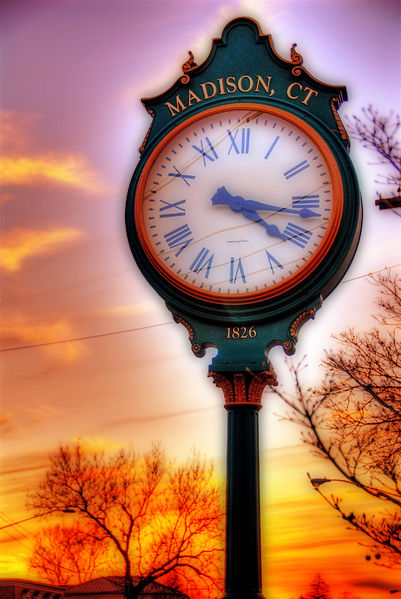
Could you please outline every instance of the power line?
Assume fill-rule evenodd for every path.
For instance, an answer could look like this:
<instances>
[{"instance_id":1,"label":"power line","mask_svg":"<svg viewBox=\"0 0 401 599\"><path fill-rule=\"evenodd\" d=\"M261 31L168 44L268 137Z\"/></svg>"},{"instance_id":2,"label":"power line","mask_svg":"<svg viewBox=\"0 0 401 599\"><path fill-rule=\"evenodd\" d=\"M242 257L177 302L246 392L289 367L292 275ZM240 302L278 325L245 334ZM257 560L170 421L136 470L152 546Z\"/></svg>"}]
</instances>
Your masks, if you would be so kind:
<instances>
[{"instance_id":1,"label":"power line","mask_svg":"<svg viewBox=\"0 0 401 599\"><path fill-rule=\"evenodd\" d=\"M8 521L11 525L16 526L18 532L23 531L24 531L26 537L28 535L26 534L31 534L29 530L21 524L20 523L15 521L3 511L0 511L0 517L4 520ZM4 529L4 525L2 528Z\"/></svg>"},{"instance_id":2,"label":"power line","mask_svg":"<svg viewBox=\"0 0 401 599\"><path fill-rule=\"evenodd\" d=\"M126 333L136 332L142 330L173 324L172 322L166 322L164 323L159 323L151 325L134 328L115 331L108 332L81 337L64 339L21 346L0 349L0 352L7 352L34 348L53 345L87 340L121 334Z\"/></svg>"},{"instance_id":3,"label":"power line","mask_svg":"<svg viewBox=\"0 0 401 599\"><path fill-rule=\"evenodd\" d=\"M83 341L127 333L137 332L139 331L173 324L173 322L164 322L145 326L108 332L73 338L64 339L33 344L12 347L0 349L0 352L9 352L42 347L66 343L69 343ZM401 263L380 269L376 271L353 277L353 278L343 280L340 284L346 283L370 276L375 274L401 266Z\"/></svg>"},{"instance_id":4,"label":"power line","mask_svg":"<svg viewBox=\"0 0 401 599\"><path fill-rule=\"evenodd\" d=\"M8 530L5 530L4 533L9 536L12 541L17 542L24 547L30 551L32 551L32 545L30 546L25 543L19 538L13 535L13 533Z\"/></svg>"},{"instance_id":5,"label":"power line","mask_svg":"<svg viewBox=\"0 0 401 599\"><path fill-rule=\"evenodd\" d=\"M24 542L19 538L13 535L13 533L8 530L4 530L5 534L6 534L10 537L11 541L17 542L30 552L32 554L34 549L34 545L29 540L30 546ZM78 573L76 569L69 568L63 564L52 561L48 555L47 558L47 564L58 567L63 570L74 574ZM32 535L32 531L30 531L23 526L18 523L20 522L14 522L11 526L17 526L17 533L19 528L25 531L24 540L26 539L28 535ZM11 518L4 512L0 512L3 518L6 517L9 521ZM98 566L102 566L108 563L108 560L97 564ZM46 528L44 530L46 533Z\"/></svg>"},{"instance_id":6,"label":"power line","mask_svg":"<svg viewBox=\"0 0 401 599\"><path fill-rule=\"evenodd\" d=\"M401 263L380 269L376 271L372 272L362 275L356 276L352 278L341 281L340 284L346 283L352 281L363 278L382 272L386 270L390 270L397 267L401 266Z\"/></svg>"}]
</instances>

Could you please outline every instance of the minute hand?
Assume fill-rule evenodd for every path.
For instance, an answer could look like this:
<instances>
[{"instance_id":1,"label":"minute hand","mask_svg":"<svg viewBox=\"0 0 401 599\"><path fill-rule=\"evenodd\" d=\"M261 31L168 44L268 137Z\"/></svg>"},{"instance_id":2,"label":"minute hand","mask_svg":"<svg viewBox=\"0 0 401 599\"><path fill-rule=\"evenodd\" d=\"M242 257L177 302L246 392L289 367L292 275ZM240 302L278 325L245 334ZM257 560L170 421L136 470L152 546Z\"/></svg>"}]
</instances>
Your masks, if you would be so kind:
<instances>
[{"instance_id":1,"label":"minute hand","mask_svg":"<svg viewBox=\"0 0 401 599\"><path fill-rule=\"evenodd\" d=\"M296 214L303 218L315 217L320 216L318 213L314 212L308 208L304 207L300 208L289 208L277 206L255 201L251 200L243 200L243 209L252 211L259 210L267 210L277 212L283 212L287 213Z\"/></svg>"},{"instance_id":2,"label":"minute hand","mask_svg":"<svg viewBox=\"0 0 401 599\"><path fill-rule=\"evenodd\" d=\"M244 216L248 219L264 227L268 235L279 238L283 240L288 240L287 236L283 234L275 224L270 224L265 222L257 213L257 212L244 207L241 211Z\"/></svg>"}]
</instances>

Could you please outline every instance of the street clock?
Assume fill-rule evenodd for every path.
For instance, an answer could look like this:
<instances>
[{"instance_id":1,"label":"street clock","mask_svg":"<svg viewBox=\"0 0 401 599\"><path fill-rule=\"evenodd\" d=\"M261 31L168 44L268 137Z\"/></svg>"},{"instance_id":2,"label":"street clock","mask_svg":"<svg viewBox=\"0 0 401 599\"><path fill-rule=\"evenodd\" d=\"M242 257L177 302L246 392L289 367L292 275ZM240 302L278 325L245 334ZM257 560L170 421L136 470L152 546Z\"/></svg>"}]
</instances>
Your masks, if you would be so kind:
<instances>
[{"instance_id":1,"label":"street clock","mask_svg":"<svg viewBox=\"0 0 401 599\"><path fill-rule=\"evenodd\" d=\"M276 55L270 36L263 36L254 20L240 18L226 25L221 39L214 40L210 54L202 65L196 65L191 52L183 75L169 90L154 98L142 100L154 120L142 147L142 154L129 188L126 209L126 224L131 249L141 271L165 301L177 320L188 327L194 354L203 355L205 347L213 345L219 349L213 368L254 368L265 360L266 347L281 343L287 353L293 353L300 325L313 316L322 301L340 281L355 252L360 231L361 216L358 186L348 154L348 138L336 111L346 96L346 88L327 85L312 77L302 66L302 57L292 48L290 61Z\"/></svg>"}]
</instances>

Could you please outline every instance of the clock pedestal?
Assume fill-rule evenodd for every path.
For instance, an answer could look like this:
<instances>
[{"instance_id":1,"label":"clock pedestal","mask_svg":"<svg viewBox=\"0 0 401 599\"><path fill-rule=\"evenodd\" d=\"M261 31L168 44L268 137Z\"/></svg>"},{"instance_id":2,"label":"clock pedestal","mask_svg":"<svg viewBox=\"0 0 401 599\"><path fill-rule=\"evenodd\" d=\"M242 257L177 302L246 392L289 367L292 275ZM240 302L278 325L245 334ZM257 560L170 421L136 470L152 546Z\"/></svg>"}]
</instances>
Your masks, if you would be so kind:
<instances>
[{"instance_id":1,"label":"clock pedestal","mask_svg":"<svg viewBox=\"0 0 401 599\"><path fill-rule=\"evenodd\" d=\"M224 599L264 599L262 592L260 523L259 447L259 436L258 413L262 406L261 397L265 386L277 384L275 373L267 370L255 373L247 372L236 373L230 372L210 372L209 376L213 378L214 383L224 391L225 407L228 413L227 457L226 508L226 536L225 589Z\"/></svg>"}]
</instances>

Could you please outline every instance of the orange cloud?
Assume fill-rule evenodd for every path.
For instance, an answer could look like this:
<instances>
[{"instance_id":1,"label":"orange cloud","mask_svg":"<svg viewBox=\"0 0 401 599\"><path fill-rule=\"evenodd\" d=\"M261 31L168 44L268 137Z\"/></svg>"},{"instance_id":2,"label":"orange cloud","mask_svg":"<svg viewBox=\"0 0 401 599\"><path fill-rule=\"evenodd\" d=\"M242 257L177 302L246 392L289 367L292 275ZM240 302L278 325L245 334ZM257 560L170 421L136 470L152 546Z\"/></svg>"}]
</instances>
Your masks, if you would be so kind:
<instances>
[{"instance_id":1,"label":"orange cloud","mask_svg":"<svg viewBox=\"0 0 401 599\"><path fill-rule=\"evenodd\" d=\"M39 185L50 182L77 187L91 193L98 191L102 188L100 179L96 173L88 167L83 156L72 156L57 157L52 154L47 155L38 157L20 156L4 156L0 158L1 181L3 185L13 186L30 185Z\"/></svg>"},{"instance_id":2,"label":"orange cloud","mask_svg":"<svg viewBox=\"0 0 401 599\"><path fill-rule=\"evenodd\" d=\"M0 414L0 425L8 424L12 417L13 416L9 413L2 413L4 414Z\"/></svg>"},{"instance_id":3,"label":"orange cloud","mask_svg":"<svg viewBox=\"0 0 401 599\"><path fill-rule=\"evenodd\" d=\"M114 306L115 307L110 308L105 311L108 315L113 316L133 316L145 314L150 313L157 308L157 304L149 300L141 302L136 302L131 304Z\"/></svg>"},{"instance_id":4,"label":"orange cloud","mask_svg":"<svg viewBox=\"0 0 401 599\"><path fill-rule=\"evenodd\" d=\"M2 245L0 249L0 267L9 272L14 272L21 269L25 260L34 256L53 253L59 250L60 246L83 239L86 235L83 231L72 228L62 228L54 230L44 230L40 231L32 229L15 228L6 233L3 237Z\"/></svg>"},{"instance_id":5,"label":"orange cloud","mask_svg":"<svg viewBox=\"0 0 401 599\"><path fill-rule=\"evenodd\" d=\"M65 411L43 403L41 403L33 407L26 407L25 411L28 416L28 425L31 426L40 423L49 419L49 418L63 416L65 413Z\"/></svg>"},{"instance_id":6,"label":"orange cloud","mask_svg":"<svg viewBox=\"0 0 401 599\"><path fill-rule=\"evenodd\" d=\"M110 439L98 438L85 437L81 438L75 438L74 443L79 443L86 453L93 454L100 452L105 452L105 453L117 451L122 449L126 445L122 442L114 441Z\"/></svg>"},{"instance_id":7,"label":"orange cloud","mask_svg":"<svg viewBox=\"0 0 401 599\"><path fill-rule=\"evenodd\" d=\"M52 322L30 324L22 321L22 319L15 319L12 323L4 325L1 329L2 334L8 343L17 342L22 342L27 345L53 342L74 337L74 332L71 326L65 318ZM83 342L74 341L51 345L45 345L39 349L51 354L54 357L63 362L72 362L85 356L89 352Z\"/></svg>"},{"instance_id":8,"label":"orange cloud","mask_svg":"<svg viewBox=\"0 0 401 599\"><path fill-rule=\"evenodd\" d=\"M6 110L1 110L0 114L1 136L3 154L0 160L1 181L4 186L42 185L50 182L55 184L72 186L91 193L97 192L104 187L100 177L89 166L84 156L78 155L57 155L52 152L37 156L34 151L26 148L34 148L34 139L31 129L34 122L40 119L40 115Z\"/></svg>"}]
</instances>

